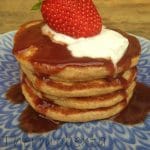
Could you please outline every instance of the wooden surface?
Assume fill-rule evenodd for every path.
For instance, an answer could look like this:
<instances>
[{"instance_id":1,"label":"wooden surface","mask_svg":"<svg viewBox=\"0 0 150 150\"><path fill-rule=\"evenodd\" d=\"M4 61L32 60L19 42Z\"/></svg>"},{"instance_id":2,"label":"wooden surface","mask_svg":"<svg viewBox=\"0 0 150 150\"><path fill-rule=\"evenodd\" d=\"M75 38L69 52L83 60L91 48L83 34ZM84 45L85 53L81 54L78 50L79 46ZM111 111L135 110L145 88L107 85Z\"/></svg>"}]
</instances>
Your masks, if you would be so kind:
<instances>
[{"instance_id":1,"label":"wooden surface","mask_svg":"<svg viewBox=\"0 0 150 150\"><path fill-rule=\"evenodd\" d=\"M150 0L94 0L95 3L103 19L103 24L107 26L118 28L119 28L127 32L142 36L147 38L150 39ZM42 18L41 17L40 11L32 11L30 10L33 4L37 2L39 0L0 0L0 33L4 33L10 31L15 30L23 23L27 21L38 19Z\"/></svg>"}]
</instances>

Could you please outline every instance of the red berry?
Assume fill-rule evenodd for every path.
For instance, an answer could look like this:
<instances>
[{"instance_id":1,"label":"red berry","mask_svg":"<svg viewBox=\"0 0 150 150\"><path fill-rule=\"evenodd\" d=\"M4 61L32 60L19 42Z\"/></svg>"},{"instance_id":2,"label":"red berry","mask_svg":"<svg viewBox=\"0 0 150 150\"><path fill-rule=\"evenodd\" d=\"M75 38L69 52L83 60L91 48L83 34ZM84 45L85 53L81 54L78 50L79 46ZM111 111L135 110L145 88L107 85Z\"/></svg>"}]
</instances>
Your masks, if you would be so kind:
<instances>
[{"instance_id":1,"label":"red berry","mask_svg":"<svg viewBox=\"0 0 150 150\"><path fill-rule=\"evenodd\" d=\"M42 3L41 11L44 19L45 21L50 27L51 28L57 32L65 34L76 38L83 37L88 37L93 36L99 33L100 33L102 26L101 18L95 6L92 1L93 0L44 0Z\"/></svg>"}]
</instances>

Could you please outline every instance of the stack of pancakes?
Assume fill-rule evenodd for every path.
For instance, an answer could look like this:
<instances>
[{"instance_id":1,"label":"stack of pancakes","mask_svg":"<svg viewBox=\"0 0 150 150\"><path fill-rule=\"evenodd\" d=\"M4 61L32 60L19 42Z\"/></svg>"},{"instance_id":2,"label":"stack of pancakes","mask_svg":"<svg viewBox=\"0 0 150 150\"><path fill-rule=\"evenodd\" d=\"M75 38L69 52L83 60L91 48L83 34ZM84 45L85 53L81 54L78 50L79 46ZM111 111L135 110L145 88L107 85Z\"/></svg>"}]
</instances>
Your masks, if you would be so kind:
<instances>
[{"instance_id":1,"label":"stack of pancakes","mask_svg":"<svg viewBox=\"0 0 150 150\"><path fill-rule=\"evenodd\" d=\"M49 37L42 34L41 29L44 23L40 21L34 21L23 25L16 34L14 41L14 46L13 53L19 62L22 74L22 91L29 104L38 112L46 116L47 118L67 122L83 122L100 119L103 119L111 117L122 111L128 104L133 94L136 83L136 74L137 72L136 67L140 53L140 44L136 38L121 31L117 30L117 31L128 39L129 45L124 55L115 67L111 60L84 58L74 58L67 49L66 46L58 43L54 43Z\"/></svg>"}]
</instances>

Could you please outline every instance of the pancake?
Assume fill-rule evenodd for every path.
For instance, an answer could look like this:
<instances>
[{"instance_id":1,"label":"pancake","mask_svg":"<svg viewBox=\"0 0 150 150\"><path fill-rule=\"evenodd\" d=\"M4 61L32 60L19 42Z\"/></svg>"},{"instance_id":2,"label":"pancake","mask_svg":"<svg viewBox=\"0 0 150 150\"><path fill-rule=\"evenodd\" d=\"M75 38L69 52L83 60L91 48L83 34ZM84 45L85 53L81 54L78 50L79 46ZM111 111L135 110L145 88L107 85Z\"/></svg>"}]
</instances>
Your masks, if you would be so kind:
<instances>
[{"instance_id":1,"label":"pancake","mask_svg":"<svg viewBox=\"0 0 150 150\"><path fill-rule=\"evenodd\" d=\"M98 96L86 97L74 97L70 98L64 97L66 98L52 96L47 94L41 93L41 92L37 90L32 87L31 83L27 82L29 81L25 79L26 80L24 80L27 85L34 93L36 95L42 99L47 99L47 101L50 101L58 105L60 105L64 107L74 108L79 109L94 109L102 107L109 107L115 105L120 102L127 98L128 100L130 97L131 94L132 96L136 83L135 81L132 82L127 89L121 90L107 94Z\"/></svg>"},{"instance_id":2,"label":"pancake","mask_svg":"<svg viewBox=\"0 0 150 150\"><path fill-rule=\"evenodd\" d=\"M123 56L115 66L110 59L94 58L84 57L79 58L72 55L65 44L53 42L51 38L43 34L41 28L45 25L44 21L38 21L33 21L22 25L16 34L14 40L14 46L13 53L20 64L20 68L22 73L22 91L28 103L32 106L34 110L46 116L47 118L67 122L84 122L112 117L122 111L128 104L133 94L136 83L135 80L137 71L136 67L140 54L141 49L138 39L119 30L115 30L128 39L129 43L128 47Z\"/></svg>"},{"instance_id":3,"label":"pancake","mask_svg":"<svg viewBox=\"0 0 150 150\"><path fill-rule=\"evenodd\" d=\"M69 108L61 106L58 105L40 98L36 95L34 93L27 85L28 84L23 83L22 86L22 90L25 97L29 104L38 112L44 115L48 118L65 122L85 122L94 120L103 119L111 117L115 115L124 109L127 105L127 101L125 100L122 101L113 106L104 108L90 109L85 109L83 110L79 109Z\"/></svg>"},{"instance_id":4,"label":"pancake","mask_svg":"<svg viewBox=\"0 0 150 150\"><path fill-rule=\"evenodd\" d=\"M65 45L57 44L59 43L54 43L50 40L48 36L43 35L41 32L41 27L45 24L41 21L33 21L23 25L16 34L14 41L15 45L14 46L13 53L16 57L20 64L31 70L31 72L42 75L43 76L47 76L51 79L65 82L68 81L74 82L75 81L82 81L95 80L101 78L105 78L108 76L116 76L120 73L125 71L137 65L141 49L139 42L136 38L121 31L116 30L124 36L129 39L129 45L124 55L114 68L114 66L111 60L100 59L84 58L86 57L80 58L73 57L67 49Z\"/></svg>"},{"instance_id":5,"label":"pancake","mask_svg":"<svg viewBox=\"0 0 150 150\"><path fill-rule=\"evenodd\" d=\"M107 79L102 79L85 82L58 82L48 79L43 78L43 79L38 78L38 77L24 67L22 65L21 68L27 78L32 84L34 88L46 94L59 97L84 97L100 95L110 93L115 91L120 90L128 86L128 84L134 80L136 75L136 68L133 68L125 72L119 77Z\"/></svg>"}]
</instances>

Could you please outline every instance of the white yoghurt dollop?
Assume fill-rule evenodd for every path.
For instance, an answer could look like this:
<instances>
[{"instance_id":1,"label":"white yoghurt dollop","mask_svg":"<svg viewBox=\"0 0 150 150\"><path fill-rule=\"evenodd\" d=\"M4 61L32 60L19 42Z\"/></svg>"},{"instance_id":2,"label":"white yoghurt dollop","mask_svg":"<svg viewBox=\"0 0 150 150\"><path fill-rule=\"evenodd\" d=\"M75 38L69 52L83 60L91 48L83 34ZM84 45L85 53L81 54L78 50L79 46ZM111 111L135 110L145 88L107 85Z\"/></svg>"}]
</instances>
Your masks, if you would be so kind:
<instances>
[{"instance_id":1,"label":"white yoghurt dollop","mask_svg":"<svg viewBox=\"0 0 150 150\"><path fill-rule=\"evenodd\" d=\"M55 42L62 43L66 44L68 49L74 57L81 57L98 58L111 59L114 65L121 59L125 52L129 44L129 43L128 39L123 36L119 33L115 31L103 27L101 32L97 35L92 37L84 38L78 38L78 39L59 33L58 33L51 29L48 25L44 25L42 28L42 33L52 38Z\"/></svg>"}]
</instances>

